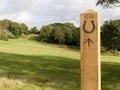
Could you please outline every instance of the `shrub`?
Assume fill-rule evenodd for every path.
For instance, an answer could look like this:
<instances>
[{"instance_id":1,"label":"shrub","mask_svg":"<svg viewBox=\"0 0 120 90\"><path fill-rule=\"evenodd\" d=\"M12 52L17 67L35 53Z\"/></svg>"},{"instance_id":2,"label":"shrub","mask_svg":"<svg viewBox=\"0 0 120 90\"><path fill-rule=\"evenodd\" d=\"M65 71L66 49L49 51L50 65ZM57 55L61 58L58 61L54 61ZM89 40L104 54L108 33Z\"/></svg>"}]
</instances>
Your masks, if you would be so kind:
<instances>
[{"instance_id":1,"label":"shrub","mask_svg":"<svg viewBox=\"0 0 120 90\"><path fill-rule=\"evenodd\" d=\"M0 40L8 41L8 36L7 35L1 34L0 36Z\"/></svg>"}]
</instances>

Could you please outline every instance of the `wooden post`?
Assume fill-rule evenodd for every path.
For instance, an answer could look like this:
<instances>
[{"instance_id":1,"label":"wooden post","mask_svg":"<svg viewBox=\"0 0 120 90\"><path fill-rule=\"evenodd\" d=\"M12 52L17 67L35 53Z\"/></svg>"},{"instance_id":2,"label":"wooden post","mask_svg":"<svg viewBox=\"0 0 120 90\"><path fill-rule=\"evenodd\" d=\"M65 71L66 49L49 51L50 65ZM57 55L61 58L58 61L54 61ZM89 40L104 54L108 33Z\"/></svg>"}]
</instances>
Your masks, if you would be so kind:
<instances>
[{"instance_id":1,"label":"wooden post","mask_svg":"<svg viewBox=\"0 0 120 90\"><path fill-rule=\"evenodd\" d=\"M98 13L92 10L88 10L86 11L80 15L81 30L80 35L81 33L81 90L101 90L101 75L100 70L101 72L100 67L100 24L99 17Z\"/></svg>"}]
</instances>

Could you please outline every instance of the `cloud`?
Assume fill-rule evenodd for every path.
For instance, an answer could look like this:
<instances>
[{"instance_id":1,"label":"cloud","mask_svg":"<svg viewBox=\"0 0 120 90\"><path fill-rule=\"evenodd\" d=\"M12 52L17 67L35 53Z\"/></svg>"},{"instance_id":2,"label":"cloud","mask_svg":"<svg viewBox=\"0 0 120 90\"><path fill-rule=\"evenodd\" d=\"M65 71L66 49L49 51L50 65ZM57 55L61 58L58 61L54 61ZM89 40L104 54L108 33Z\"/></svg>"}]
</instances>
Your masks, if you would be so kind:
<instances>
[{"instance_id":1,"label":"cloud","mask_svg":"<svg viewBox=\"0 0 120 90\"><path fill-rule=\"evenodd\" d=\"M27 12L21 12L21 14L20 12L16 18L16 21L21 22L27 22L31 21L32 18L31 17Z\"/></svg>"},{"instance_id":2,"label":"cloud","mask_svg":"<svg viewBox=\"0 0 120 90\"><path fill-rule=\"evenodd\" d=\"M120 8L108 9L104 9L101 7L96 7L95 3L96 5L97 0L63 0L1 0L0 7L0 19L4 19L6 18L12 20L21 22L25 23L31 27L35 26L40 27L40 26L52 23L59 22L72 22L76 25L79 26L80 18L80 13L88 9L92 9L95 10L100 13L101 17L101 25L105 20L114 19L119 19L120 17L120 12L119 14Z\"/></svg>"}]
</instances>

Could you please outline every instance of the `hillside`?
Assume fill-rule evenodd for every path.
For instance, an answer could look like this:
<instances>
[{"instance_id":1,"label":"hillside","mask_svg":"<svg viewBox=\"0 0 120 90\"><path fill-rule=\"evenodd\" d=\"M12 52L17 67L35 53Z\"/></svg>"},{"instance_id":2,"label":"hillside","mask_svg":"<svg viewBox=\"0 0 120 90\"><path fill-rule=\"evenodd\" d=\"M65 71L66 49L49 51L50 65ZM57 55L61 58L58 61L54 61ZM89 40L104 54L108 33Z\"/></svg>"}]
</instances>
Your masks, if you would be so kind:
<instances>
[{"instance_id":1,"label":"hillside","mask_svg":"<svg viewBox=\"0 0 120 90\"><path fill-rule=\"evenodd\" d=\"M66 46L62 45L58 45L52 44L42 43L30 40L22 39L11 39L13 40L5 41L0 41L0 90L79 90L80 88L80 55L79 50L71 49ZM120 90L120 60L120 56L104 55L102 55L102 90Z\"/></svg>"}]
</instances>

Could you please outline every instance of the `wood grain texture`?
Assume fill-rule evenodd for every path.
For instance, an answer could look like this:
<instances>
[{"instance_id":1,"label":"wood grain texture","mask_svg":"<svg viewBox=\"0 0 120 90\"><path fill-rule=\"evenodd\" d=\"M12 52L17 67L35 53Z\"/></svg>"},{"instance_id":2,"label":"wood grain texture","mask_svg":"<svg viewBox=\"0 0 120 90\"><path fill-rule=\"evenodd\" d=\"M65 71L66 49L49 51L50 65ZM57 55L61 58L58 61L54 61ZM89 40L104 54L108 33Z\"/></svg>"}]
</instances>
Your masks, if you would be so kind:
<instances>
[{"instance_id":1,"label":"wood grain texture","mask_svg":"<svg viewBox=\"0 0 120 90\"><path fill-rule=\"evenodd\" d=\"M100 63L100 27L99 14L96 12L92 10L88 10L83 13L81 13L80 18L81 32L80 30L81 38L81 45L80 43L81 47L81 90L101 90L101 74L100 70L101 72ZM94 31L90 33L87 33L93 30L94 28ZM87 32L84 31L86 30ZM86 21L86 25L85 23Z\"/></svg>"}]
</instances>

